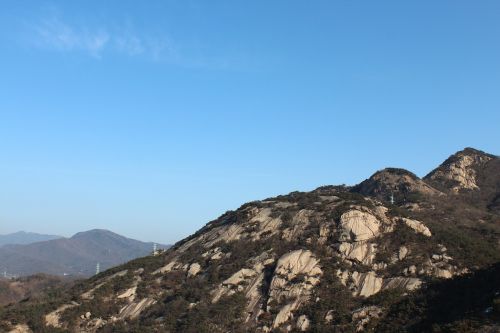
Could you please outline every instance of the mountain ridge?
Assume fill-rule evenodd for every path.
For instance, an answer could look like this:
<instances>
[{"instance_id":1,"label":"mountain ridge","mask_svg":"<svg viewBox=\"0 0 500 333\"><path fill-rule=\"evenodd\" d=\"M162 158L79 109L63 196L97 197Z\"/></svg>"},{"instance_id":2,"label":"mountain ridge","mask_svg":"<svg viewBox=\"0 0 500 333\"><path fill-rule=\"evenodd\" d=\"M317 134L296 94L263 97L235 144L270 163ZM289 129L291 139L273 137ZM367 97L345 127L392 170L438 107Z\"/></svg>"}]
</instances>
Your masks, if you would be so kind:
<instances>
[{"instance_id":1,"label":"mountain ridge","mask_svg":"<svg viewBox=\"0 0 500 333\"><path fill-rule=\"evenodd\" d=\"M74 275L83 277L92 275L95 271L96 263L99 262L103 270L135 258L149 254L153 249L153 243L143 242L124 237L108 230L100 229L94 229L84 232L79 232L69 238L62 238L22 245L18 244L6 245L0 249L0 269L7 272L11 275L24 276L39 273L44 273L56 275Z\"/></svg>"},{"instance_id":2,"label":"mountain ridge","mask_svg":"<svg viewBox=\"0 0 500 333\"><path fill-rule=\"evenodd\" d=\"M492 198L500 194L498 156L486 159L477 159L482 167L472 163L461 166L466 175L473 169L476 188L456 190L447 173L454 160L445 165L439 177L421 179L407 170L391 168L382 170L356 186L323 186L309 192L297 192L247 203L236 210L227 212L162 253L133 260L79 283L66 294L8 307L0 315L0 322L6 330L22 327L38 332L295 332L358 332L365 331L388 332L478 332L499 326L500 305L500 280L496 279L500 257L500 214L489 207ZM457 292L461 286L478 289L481 300L453 295L458 310L452 315L438 320L432 316L429 298L446 305L446 292ZM472 315L465 303L470 299L477 303ZM458 153L459 158L478 152L466 150L466 155ZM389 190L396 197L393 203L388 199ZM485 280L488 288L480 288Z\"/></svg>"},{"instance_id":3,"label":"mountain ridge","mask_svg":"<svg viewBox=\"0 0 500 333\"><path fill-rule=\"evenodd\" d=\"M481 151L473 148L468 147L450 156L442 163L423 178L425 180L442 188L456 193L465 190L476 190L479 188L476 182L476 177L477 169L485 165L490 161L498 160L498 156Z\"/></svg>"},{"instance_id":4,"label":"mountain ridge","mask_svg":"<svg viewBox=\"0 0 500 333\"><path fill-rule=\"evenodd\" d=\"M0 235L0 247L5 245L12 244L29 244L37 242L51 240L55 239L62 238L62 236L42 234L31 232L22 231L18 231L13 233L5 234Z\"/></svg>"}]
</instances>

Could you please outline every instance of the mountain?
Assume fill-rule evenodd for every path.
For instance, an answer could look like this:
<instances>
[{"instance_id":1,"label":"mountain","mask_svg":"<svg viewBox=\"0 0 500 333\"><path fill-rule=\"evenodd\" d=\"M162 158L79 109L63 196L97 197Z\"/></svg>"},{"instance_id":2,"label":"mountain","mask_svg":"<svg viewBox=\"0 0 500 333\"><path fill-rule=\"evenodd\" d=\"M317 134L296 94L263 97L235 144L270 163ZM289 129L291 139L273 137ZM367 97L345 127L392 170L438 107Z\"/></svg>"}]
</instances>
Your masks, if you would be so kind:
<instances>
[{"instance_id":1,"label":"mountain","mask_svg":"<svg viewBox=\"0 0 500 333\"><path fill-rule=\"evenodd\" d=\"M500 214L500 160L497 156L478 150L471 148L467 148L457 153L452 155L443 163L424 177L424 180L431 185L447 193L455 194L460 196L471 205Z\"/></svg>"},{"instance_id":2,"label":"mountain","mask_svg":"<svg viewBox=\"0 0 500 333\"><path fill-rule=\"evenodd\" d=\"M491 200L500 194L498 183L498 157L471 149L456 153L423 179L406 170L391 168L380 171L356 186L324 186L309 192L296 192L245 204L235 211L229 211L164 252L134 260L78 283L67 292L8 306L0 312L0 329L31 332L374 332L497 332L500 327L500 215Z\"/></svg>"},{"instance_id":3,"label":"mountain","mask_svg":"<svg viewBox=\"0 0 500 333\"><path fill-rule=\"evenodd\" d=\"M42 272L47 274L58 275L64 275L89 276L95 273L98 261L103 270L117 265L138 257L145 256L153 250L153 243L147 243L127 238L106 230L96 229L78 233L70 238L63 238L24 245L6 245L0 248L0 272L6 272L10 275L19 276L24 276Z\"/></svg>"},{"instance_id":4,"label":"mountain","mask_svg":"<svg viewBox=\"0 0 500 333\"><path fill-rule=\"evenodd\" d=\"M468 190L481 190L481 176L492 162L499 161L496 156L471 148L465 148L465 149L452 155L438 167L423 178L435 186L449 192L458 192ZM487 182L491 182L491 179L487 179Z\"/></svg>"},{"instance_id":5,"label":"mountain","mask_svg":"<svg viewBox=\"0 0 500 333\"><path fill-rule=\"evenodd\" d=\"M61 238L61 236L51 235L39 234L30 232L20 231L13 233L4 235L0 235L0 247L7 244L29 244L37 242L46 241Z\"/></svg>"},{"instance_id":6,"label":"mountain","mask_svg":"<svg viewBox=\"0 0 500 333\"><path fill-rule=\"evenodd\" d=\"M352 191L366 196L373 197L382 201L389 201L392 195L393 201L400 202L411 201L411 196L441 195L442 193L431 186L411 172L400 168L387 168L377 172L368 179L353 187Z\"/></svg>"}]
</instances>

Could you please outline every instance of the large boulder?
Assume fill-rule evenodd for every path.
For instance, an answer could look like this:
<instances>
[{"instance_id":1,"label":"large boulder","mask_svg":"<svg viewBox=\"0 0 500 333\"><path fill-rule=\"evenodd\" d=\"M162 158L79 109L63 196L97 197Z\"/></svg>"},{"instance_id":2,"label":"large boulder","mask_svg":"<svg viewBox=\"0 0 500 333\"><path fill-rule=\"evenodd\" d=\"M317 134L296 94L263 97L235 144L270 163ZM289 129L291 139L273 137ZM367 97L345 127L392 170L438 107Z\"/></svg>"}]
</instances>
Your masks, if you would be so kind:
<instances>
[{"instance_id":1,"label":"large boulder","mask_svg":"<svg viewBox=\"0 0 500 333\"><path fill-rule=\"evenodd\" d=\"M368 240L380 234L381 223L375 216L369 213L354 209L348 211L341 215L340 221L340 225L342 229L351 235L351 241L361 241Z\"/></svg>"}]
</instances>

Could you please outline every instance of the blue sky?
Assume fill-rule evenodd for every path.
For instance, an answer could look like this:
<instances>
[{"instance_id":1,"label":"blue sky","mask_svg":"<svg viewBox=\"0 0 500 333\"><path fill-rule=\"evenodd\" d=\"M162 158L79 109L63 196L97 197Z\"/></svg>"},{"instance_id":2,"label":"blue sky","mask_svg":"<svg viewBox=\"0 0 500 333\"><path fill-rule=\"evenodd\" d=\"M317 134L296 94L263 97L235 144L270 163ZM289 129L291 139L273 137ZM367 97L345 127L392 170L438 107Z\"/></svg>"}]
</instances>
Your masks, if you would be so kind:
<instances>
[{"instance_id":1,"label":"blue sky","mask_svg":"<svg viewBox=\"0 0 500 333\"><path fill-rule=\"evenodd\" d=\"M68 235L91 228L106 228L133 238L170 243L190 234L217 216L246 202L298 190L310 190L325 184L355 184L385 166L405 167L422 176L456 151L469 145L499 155L500 149L500 1L180 1L33 1L3 0L0 24L0 234L21 230Z\"/></svg>"}]
</instances>

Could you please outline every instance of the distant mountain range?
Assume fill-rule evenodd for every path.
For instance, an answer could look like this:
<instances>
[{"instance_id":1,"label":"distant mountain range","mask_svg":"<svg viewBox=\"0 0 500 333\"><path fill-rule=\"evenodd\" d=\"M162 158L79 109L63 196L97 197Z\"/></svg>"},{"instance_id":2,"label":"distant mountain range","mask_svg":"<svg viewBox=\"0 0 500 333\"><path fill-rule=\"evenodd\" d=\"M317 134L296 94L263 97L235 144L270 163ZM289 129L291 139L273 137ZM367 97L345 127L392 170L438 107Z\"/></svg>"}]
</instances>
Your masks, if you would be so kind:
<instances>
[{"instance_id":1,"label":"distant mountain range","mask_svg":"<svg viewBox=\"0 0 500 333\"><path fill-rule=\"evenodd\" d=\"M29 244L37 242L46 241L62 238L61 236L51 235L39 234L30 232L20 231L10 234L0 235L0 247L4 245L11 244Z\"/></svg>"},{"instance_id":2,"label":"distant mountain range","mask_svg":"<svg viewBox=\"0 0 500 333\"><path fill-rule=\"evenodd\" d=\"M153 243L144 242L124 237L110 231L98 229L78 233L70 238L60 238L27 244L11 244L0 247L0 273L9 276L24 276L39 273L58 275L90 276L96 272L96 264L99 263L102 270L109 268L128 261L151 253L153 249ZM38 235L31 238L32 239L47 237L52 237L45 235ZM17 239L28 241L29 237L18 237ZM29 233L16 233L22 235L33 235ZM160 244L159 248L167 247Z\"/></svg>"}]
</instances>

